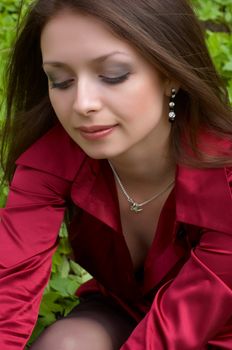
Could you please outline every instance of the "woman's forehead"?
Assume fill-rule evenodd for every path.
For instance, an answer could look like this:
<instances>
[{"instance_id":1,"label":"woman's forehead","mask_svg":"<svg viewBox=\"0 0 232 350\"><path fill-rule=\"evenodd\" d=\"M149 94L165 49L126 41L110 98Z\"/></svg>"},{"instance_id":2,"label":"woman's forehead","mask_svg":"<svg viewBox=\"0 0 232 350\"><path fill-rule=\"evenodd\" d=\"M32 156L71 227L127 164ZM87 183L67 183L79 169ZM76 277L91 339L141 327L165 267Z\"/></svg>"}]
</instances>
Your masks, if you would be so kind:
<instances>
[{"instance_id":1,"label":"woman's forehead","mask_svg":"<svg viewBox=\"0 0 232 350\"><path fill-rule=\"evenodd\" d=\"M136 51L133 46L124 40L113 34L111 29L106 24L94 17L76 13L67 12L54 16L45 26L41 35L41 45L42 53L46 56L46 60L50 61L55 59L55 56L61 58L68 55L75 55L75 57L79 57L80 61L83 59L93 61L102 61L108 58L119 57L119 56L123 59L127 59L132 55L137 55Z\"/></svg>"}]
</instances>

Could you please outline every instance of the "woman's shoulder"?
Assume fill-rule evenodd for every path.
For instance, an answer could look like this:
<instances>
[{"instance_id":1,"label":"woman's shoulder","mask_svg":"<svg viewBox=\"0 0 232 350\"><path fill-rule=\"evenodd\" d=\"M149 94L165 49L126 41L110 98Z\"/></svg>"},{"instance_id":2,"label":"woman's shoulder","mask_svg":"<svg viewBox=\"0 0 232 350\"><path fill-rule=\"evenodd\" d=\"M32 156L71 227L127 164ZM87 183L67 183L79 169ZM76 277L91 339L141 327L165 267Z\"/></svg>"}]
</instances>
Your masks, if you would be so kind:
<instances>
[{"instance_id":1,"label":"woman's shoulder","mask_svg":"<svg viewBox=\"0 0 232 350\"><path fill-rule=\"evenodd\" d=\"M227 166L214 168L194 168L183 166L178 166L176 185L176 207L178 220L184 222L203 227L232 234L232 167Z\"/></svg>"},{"instance_id":2,"label":"woman's shoulder","mask_svg":"<svg viewBox=\"0 0 232 350\"><path fill-rule=\"evenodd\" d=\"M57 124L46 133L33 144L17 159L16 164L26 166L49 173L53 174L59 177L64 178L68 180L73 180L81 165L87 156L81 149L70 137L61 125Z\"/></svg>"},{"instance_id":3,"label":"woman's shoulder","mask_svg":"<svg viewBox=\"0 0 232 350\"><path fill-rule=\"evenodd\" d=\"M225 135L221 135L218 133L210 131L205 130L201 130L199 134L198 143L199 150L204 153L208 154L208 155L217 157L232 156L232 136L231 134ZM231 160L231 164L232 166L232 162Z\"/></svg>"}]
</instances>

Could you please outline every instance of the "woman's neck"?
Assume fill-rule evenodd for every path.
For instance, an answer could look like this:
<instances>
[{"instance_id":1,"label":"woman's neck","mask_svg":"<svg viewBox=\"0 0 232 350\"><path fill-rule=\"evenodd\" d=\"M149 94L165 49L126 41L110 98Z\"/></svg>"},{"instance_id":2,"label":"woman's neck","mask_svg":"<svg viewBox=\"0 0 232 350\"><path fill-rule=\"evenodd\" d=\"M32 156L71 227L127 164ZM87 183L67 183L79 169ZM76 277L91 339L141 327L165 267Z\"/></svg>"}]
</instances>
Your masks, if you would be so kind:
<instances>
[{"instance_id":1,"label":"woman's neck","mask_svg":"<svg viewBox=\"0 0 232 350\"><path fill-rule=\"evenodd\" d=\"M169 138L166 141L164 140L163 144L158 143L155 148L154 148L148 152L141 149L134 149L130 151L125 154L113 158L109 160L120 178L122 182L128 189L132 189L141 184L150 189L153 188L155 189L164 186L171 181L174 180L175 174L175 164L170 154Z\"/></svg>"}]
</instances>

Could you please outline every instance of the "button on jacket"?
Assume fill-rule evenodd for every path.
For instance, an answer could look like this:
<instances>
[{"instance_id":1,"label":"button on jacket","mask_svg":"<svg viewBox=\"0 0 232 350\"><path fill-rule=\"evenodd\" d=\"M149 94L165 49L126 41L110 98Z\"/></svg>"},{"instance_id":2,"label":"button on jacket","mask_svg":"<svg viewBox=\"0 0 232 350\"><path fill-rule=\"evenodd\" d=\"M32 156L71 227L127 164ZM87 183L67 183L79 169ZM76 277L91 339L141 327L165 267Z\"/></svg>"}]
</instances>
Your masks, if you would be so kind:
<instances>
[{"instance_id":1,"label":"button on jacket","mask_svg":"<svg viewBox=\"0 0 232 350\"><path fill-rule=\"evenodd\" d=\"M175 350L232 349L232 168L199 169L177 166L175 187L170 194L161 212L155 237L145 260L142 280L136 278L131 257L122 233L118 203L114 178L107 161L91 159L72 141L62 127L58 124L23 153L17 161L17 168L11 184L6 207L1 209L0 236L0 350L23 350L36 322L42 294L50 275L52 255L57 246L57 236L67 206L70 201L75 209L69 228L70 239L76 261L95 277L79 288L77 295L83 295L96 290L111 297L119 304L137 321L138 325L120 350Z\"/></svg>"}]
</instances>

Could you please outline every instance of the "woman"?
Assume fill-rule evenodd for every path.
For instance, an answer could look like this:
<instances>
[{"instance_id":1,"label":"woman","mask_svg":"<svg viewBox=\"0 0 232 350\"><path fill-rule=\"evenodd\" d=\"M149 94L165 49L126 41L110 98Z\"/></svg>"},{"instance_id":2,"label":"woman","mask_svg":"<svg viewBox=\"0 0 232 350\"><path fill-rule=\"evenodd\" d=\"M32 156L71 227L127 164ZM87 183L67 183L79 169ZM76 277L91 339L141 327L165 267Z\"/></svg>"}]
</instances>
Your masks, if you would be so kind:
<instances>
[{"instance_id":1,"label":"woman","mask_svg":"<svg viewBox=\"0 0 232 350\"><path fill-rule=\"evenodd\" d=\"M0 322L0 349L23 350L35 324L42 293L49 278L52 255L57 245L57 234L66 211L69 234L75 258L94 278L82 286L77 292L81 299L80 305L66 318L58 321L47 329L32 346L33 350L43 349L108 350L153 350L232 349L232 249L231 150L232 118L225 89L213 66L205 46L203 34L190 6L185 0L168 1L144 0L127 1L115 0L37 0L30 9L15 46L8 74L8 110L2 152L6 151L6 140L8 145L4 177L10 181L10 191L6 207L1 213L0 284L1 317Z\"/></svg>"}]
</instances>

